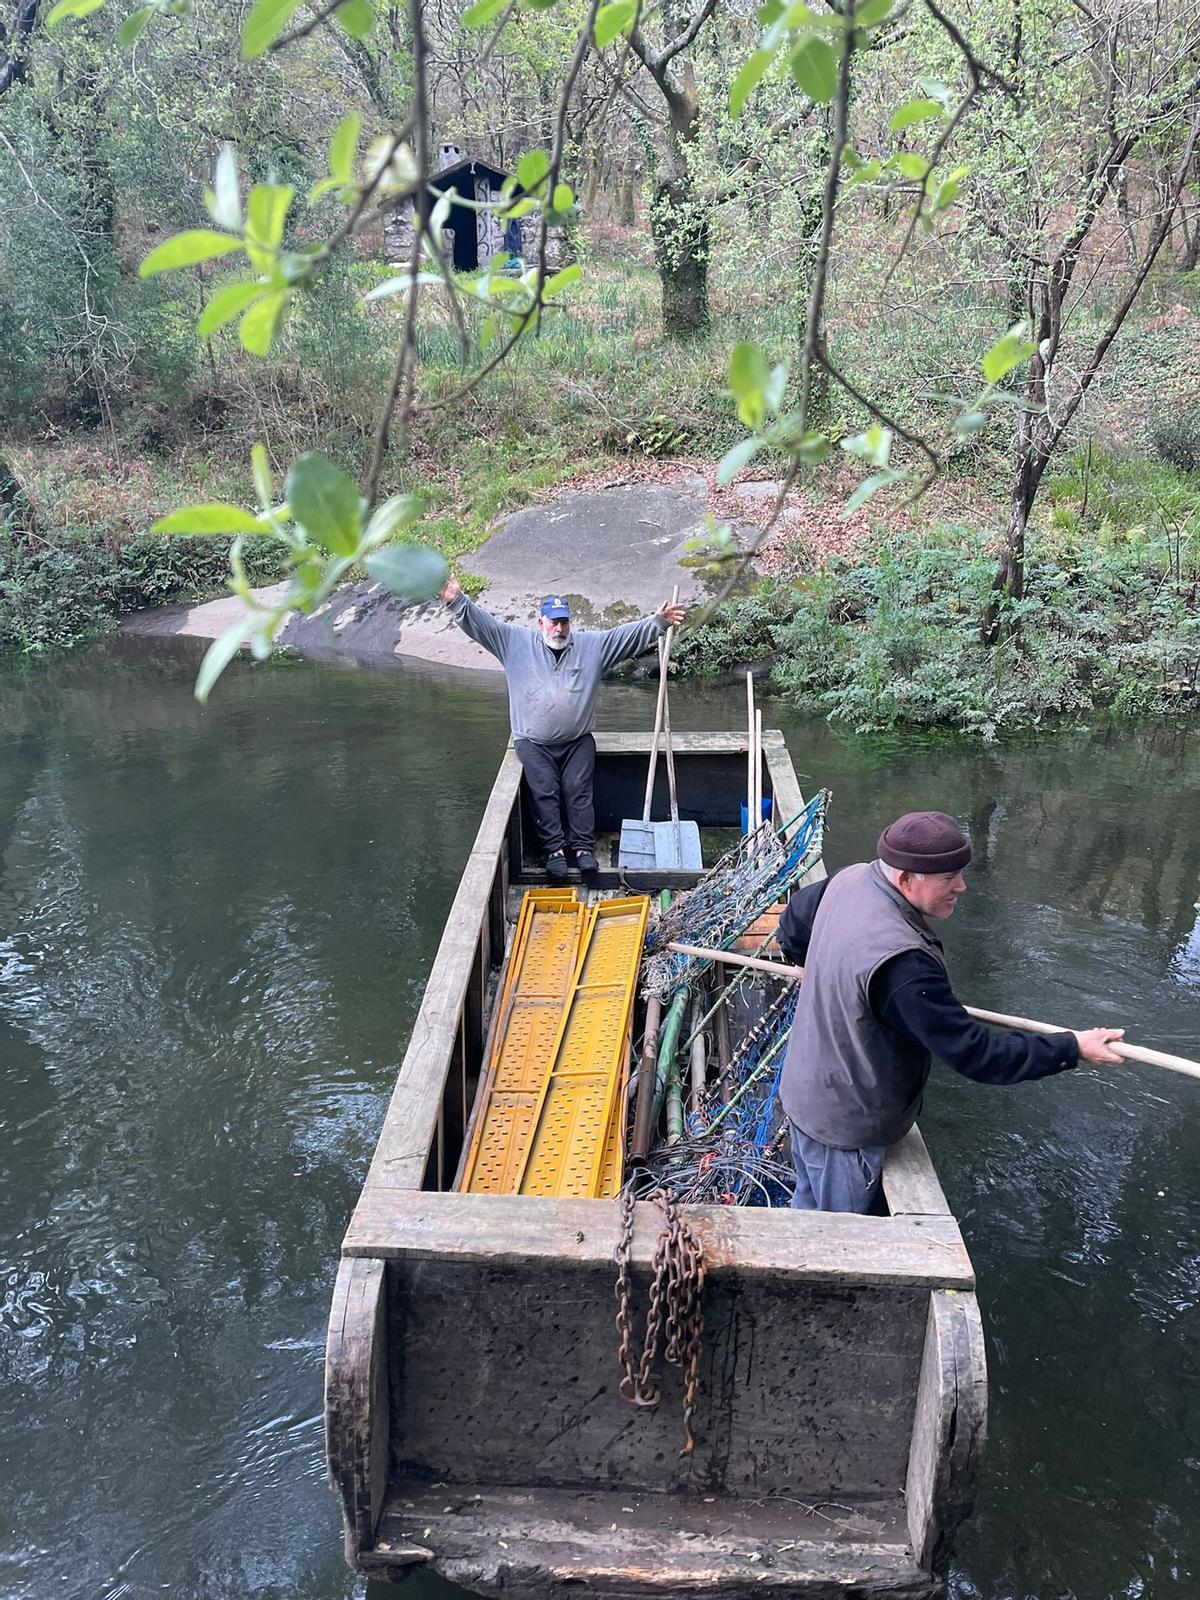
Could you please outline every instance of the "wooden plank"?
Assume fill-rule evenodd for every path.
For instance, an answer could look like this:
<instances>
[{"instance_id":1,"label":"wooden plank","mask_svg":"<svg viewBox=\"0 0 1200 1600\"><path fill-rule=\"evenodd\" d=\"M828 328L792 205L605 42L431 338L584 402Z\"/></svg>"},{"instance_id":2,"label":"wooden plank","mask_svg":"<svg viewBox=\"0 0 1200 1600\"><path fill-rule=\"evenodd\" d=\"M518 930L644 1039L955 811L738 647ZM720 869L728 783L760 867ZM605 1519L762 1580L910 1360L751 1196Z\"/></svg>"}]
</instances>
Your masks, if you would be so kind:
<instances>
[{"instance_id":1,"label":"wooden plank","mask_svg":"<svg viewBox=\"0 0 1200 1600\"><path fill-rule=\"evenodd\" d=\"M699 732L677 733L672 731L672 746L676 758L690 754L746 754L747 740L745 732ZM598 732L594 735L598 754L612 754L645 753L648 757L652 744L652 732ZM779 730L764 730L764 747L769 736L782 743L784 737Z\"/></svg>"},{"instance_id":2,"label":"wooden plank","mask_svg":"<svg viewBox=\"0 0 1200 1600\"><path fill-rule=\"evenodd\" d=\"M987 1381L984 1342L977 1301L974 1295L935 1290L931 1297L906 1486L906 1499L911 1543L918 1560L936 1575L945 1575L954 1536L974 1501L986 1428Z\"/></svg>"},{"instance_id":3,"label":"wooden plank","mask_svg":"<svg viewBox=\"0 0 1200 1600\"><path fill-rule=\"evenodd\" d=\"M659 1407L633 1408L618 1394L613 1262L591 1270L552 1261L507 1267L440 1259L391 1262L396 1284L392 1338L404 1351L392 1408L393 1456L397 1471L435 1481L519 1485L530 1492L563 1485L749 1497L779 1493L804 1501L901 1495L907 1470L929 1305L929 1288L800 1281L777 1273L714 1272L707 1277L694 1424L695 1450L681 1457L683 1378L677 1369L658 1362ZM650 1290L650 1272L637 1267L632 1278L637 1348ZM519 1427L488 1425L496 1418L520 1418ZM486 1315L463 1315L463 1307L486 1307Z\"/></svg>"},{"instance_id":4,"label":"wooden plank","mask_svg":"<svg viewBox=\"0 0 1200 1600\"><path fill-rule=\"evenodd\" d=\"M883 1184L885 1197L892 1216L917 1215L950 1215L950 1208L936 1176L934 1167L918 1128L914 1126L906 1136L888 1149L884 1170Z\"/></svg>"},{"instance_id":5,"label":"wooden plank","mask_svg":"<svg viewBox=\"0 0 1200 1600\"><path fill-rule=\"evenodd\" d=\"M373 1186L419 1188L429 1162L461 1014L501 850L522 777L519 759L510 745L503 758L475 843L449 914L366 1181L367 1191Z\"/></svg>"},{"instance_id":6,"label":"wooden plank","mask_svg":"<svg viewBox=\"0 0 1200 1600\"><path fill-rule=\"evenodd\" d=\"M754 1600L765 1593L814 1600L850 1597L859 1600L930 1600L942 1592L914 1563L894 1503L800 1507L791 1499L734 1502L727 1497L556 1489L537 1492L470 1483L435 1490L415 1481L401 1481L389 1497L377 1547L361 1565L368 1573L384 1572L392 1545L426 1537L436 1548L435 1567L444 1578L475 1593L545 1600L573 1591L605 1597L706 1595L725 1600Z\"/></svg>"},{"instance_id":7,"label":"wooden plank","mask_svg":"<svg viewBox=\"0 0 1200 1600\"><path fill-rule=\"evenodd\" d=\"M705 1206L683 1208L688 1221L701 1240L710 1271L782 1276L803 1281L860 1284L974 1287L973 1270L953 1217L893 1219L774 1209ZM525 1267L534 1274L542 1262L609 1270L618 1233L619 1207L615 1201L400 1191L377 1187L363 1191L342 1247L345 1255L445 1260ZM649 1204L636 1206L632 1260L638 1265L650 1265L661 1229L661 1212Z\"/></svg>"},{"instance_id":8,"label":"wooden plank","mask_svg":"<svg viewBox=\"0 0 1200 1600\"><path fill-rule=\"evenodd\" d=\"M382 1259L343 1260L340 1265L331 1309L326 1357L325 1388L326 1447L330 1477L341 1499L348 1560L353 1564L358 1554L372 1542L387 1485L390 1406L387 1360L387 1330L385 1296L386 1268Z\"/></svg>"}]
</instances>

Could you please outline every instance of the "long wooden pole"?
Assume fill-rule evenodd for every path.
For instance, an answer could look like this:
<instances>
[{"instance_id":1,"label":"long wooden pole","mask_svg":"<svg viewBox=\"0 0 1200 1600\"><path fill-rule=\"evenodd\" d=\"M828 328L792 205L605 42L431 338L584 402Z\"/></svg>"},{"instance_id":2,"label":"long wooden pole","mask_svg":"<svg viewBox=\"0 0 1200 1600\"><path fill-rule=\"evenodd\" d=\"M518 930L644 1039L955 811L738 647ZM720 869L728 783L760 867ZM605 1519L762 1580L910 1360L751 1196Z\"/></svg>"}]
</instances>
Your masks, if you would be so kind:
<instances>
[{"instance_id":1,"label":"long wooden pole","mask_svg":"<svg viewBox=\"0 0 1200 1600\"><path fill-rule=\"evenodd\" d=\"M753 804L754 798L754 741L755 727L753 674L748 670L746 676L748 728L747 795L747 822L746 831L748 835L754 832Z\"/></svg>"},{"instance_id":2,"label":"long wooden pole","mask_svg":"<svg viewBox=\"0 0 1200 1600\"><path fill-rule=\"evenodd\" d=\"M765 971L785 981L794 981L804 978L804 967L745 956L737 952L671 942L667 947L671 951L715 962ZM1121 1058L1161 1067L1200 1079L1200 1062L1120 1041L1111 1041L1108 1047ZM1062 1026L1006 1014L965 1006L966 1012L975 1019L996 1026L1044 1034L1075 1031Z\"/></svg>"},{"instance_id":3,"label":"long wooden pole","mask_svg":"<svg viewBox=\"0 0 1200 1600\"><path fill-rule=\"evenodd\" d=\"M660 648L660 678L655 717L655 722L644 803L643 822L649 821L661 731L663 723L667 686L667 675L673 628L669 626ZM677 586L674 593L677 599L678 591Z\"/></svg>"},{"instance_id":4,"label":"long wooden pole","mask_svg":"<svg viewBox=\"0 0 1200 1600\"><path fill-rule=\"evenodd\" d=\"M755 749L754 754L755 786L755 810L753 822L755 833L761 828L763 805L762 746L762 713L761 708L756 707L755 720Z\"/></svg>"},{"instance_id":5,"label":"long wooden pole","mask_svg":"<svg viewBox=\"0 0 1200 1600\"><path fill-rule=\"evenodd\" d=\"M679 820L675 767L671 735L669 683L664 687L663 728L671 820L677 824ZM668 629L667 635L660 643L660 650L663 660L663 672L666 673L666 664L669 660L670 644L673 629ZM678 600L679 589L676 585L673 590L671 604L675 605Z\"/></svg>"}]
</instances>

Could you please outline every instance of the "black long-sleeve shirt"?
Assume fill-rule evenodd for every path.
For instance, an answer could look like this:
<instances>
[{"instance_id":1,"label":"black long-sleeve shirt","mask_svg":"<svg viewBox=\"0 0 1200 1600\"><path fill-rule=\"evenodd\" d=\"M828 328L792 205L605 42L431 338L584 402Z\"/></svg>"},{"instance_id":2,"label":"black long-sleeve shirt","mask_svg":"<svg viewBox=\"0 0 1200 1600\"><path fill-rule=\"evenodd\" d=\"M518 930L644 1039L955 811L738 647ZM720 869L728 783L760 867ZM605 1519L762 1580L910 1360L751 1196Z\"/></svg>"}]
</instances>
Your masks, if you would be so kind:
<instances>
[{"instance_id":1,"label":"black long-sleeve shirt","mask_svg":"<svg viewBox=\"0 0 1200 1600\"><path fill-rule=\"evenodd\" d=\"M991 1084L1010 1084L1042 1078L1077 1066L1079 1057L1076 1035L1066 1032L1045 1035L990 1027L970 1017L953 992L945 969L931 954L908 949L882 963L871 980L869 1000L878 1021L925 1049L971 1080ZM788 961L804 964L817 910L830 879L794 891L780 919L777 939Z\"/></svg>"}]
</instances>

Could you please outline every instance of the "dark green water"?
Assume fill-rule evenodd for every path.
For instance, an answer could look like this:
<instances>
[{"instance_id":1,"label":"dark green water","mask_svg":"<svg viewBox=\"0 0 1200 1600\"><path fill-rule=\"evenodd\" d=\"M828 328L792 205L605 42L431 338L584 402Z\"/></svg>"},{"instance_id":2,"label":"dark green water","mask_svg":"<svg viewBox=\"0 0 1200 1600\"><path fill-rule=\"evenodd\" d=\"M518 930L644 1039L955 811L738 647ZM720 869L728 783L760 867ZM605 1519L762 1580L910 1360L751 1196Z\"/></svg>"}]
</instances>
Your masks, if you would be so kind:
<instances>
[{"instance_id":1,"label":"dark green water","mask_svg":"<svg viewBox=\"0 0 1200 1600\"><path fill-rule=\"evenodd\" d=\"M28 676L0 676L0 1262L0 1594L10 1600L116 1600L119 1595L334 1600L364 1592L341 1562L337 1507L323 1480L320 1409L324 1327L337 1245L363 1174L439 934L507 734L499 683L307 666L232 669L205 713L190 698L194 658L168 642L123 640ZM980 1507L960 1543L953 1590L959 1600L1049 1600L1200 1595L1200 1082L1125 1066L1006 1092L935 1074L922 1124L979 1271L991 1367L991 1437ZM868 853L882 819L921 805L971 818L978 862L946 940L959 993L973 1003L1073 1024L1126 1023L1137 1041L1200 1056L1200 743L1181 729L1068 738L1005 754L836 741L822 726L785 724L801 783L835 790L826 858L832 866ZM738 725L741 694L679 690L672 701L677 728ZM607 690L605 726L647 726L653 713L646 690ZM447 1587L416 1577L413 1600Z\"/></svg>"}]
</instances>

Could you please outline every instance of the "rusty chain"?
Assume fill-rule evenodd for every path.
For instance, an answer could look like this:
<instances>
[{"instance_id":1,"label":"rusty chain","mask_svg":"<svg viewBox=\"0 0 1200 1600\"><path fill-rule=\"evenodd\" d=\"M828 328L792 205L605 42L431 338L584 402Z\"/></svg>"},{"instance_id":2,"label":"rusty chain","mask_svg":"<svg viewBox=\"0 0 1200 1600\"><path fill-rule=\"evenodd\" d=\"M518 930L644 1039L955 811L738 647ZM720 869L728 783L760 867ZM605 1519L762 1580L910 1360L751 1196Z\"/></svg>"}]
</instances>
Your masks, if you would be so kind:
<instances>
[{"instance_id":1,"label":"rusty chain","mask_svg":"<svg viewBox=\"0 0 1200 1600\"><path fill-rule=\"evenodd\" d=\"M658 1237L653 1261L644 1340L636 1359L633 1327L631 1261L636 1199L631 1186L622 1192L620 1230L616 1253L618 1272L615 1288L618 1358L622 1371L618 1392L634 1407L655 1408L660 1401L659 1387L653 1371L665 1325L665 1361L683 1370L685 1386L683 1412L686 1438L680 1456L691 1454L695 1446L693 1427L703 1330L703 1290L707 1268L700 1243L681 1216L673 1197L657 1187L641 1198L662 1210L664 1226Z\"/></svg>"}]
</instances>

